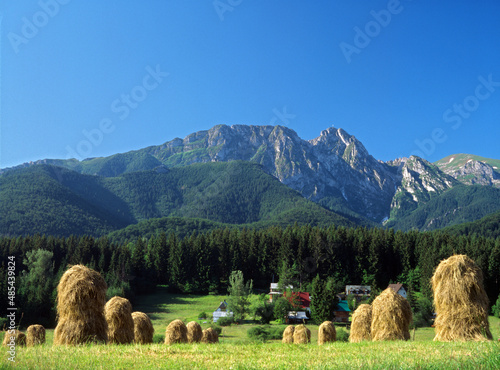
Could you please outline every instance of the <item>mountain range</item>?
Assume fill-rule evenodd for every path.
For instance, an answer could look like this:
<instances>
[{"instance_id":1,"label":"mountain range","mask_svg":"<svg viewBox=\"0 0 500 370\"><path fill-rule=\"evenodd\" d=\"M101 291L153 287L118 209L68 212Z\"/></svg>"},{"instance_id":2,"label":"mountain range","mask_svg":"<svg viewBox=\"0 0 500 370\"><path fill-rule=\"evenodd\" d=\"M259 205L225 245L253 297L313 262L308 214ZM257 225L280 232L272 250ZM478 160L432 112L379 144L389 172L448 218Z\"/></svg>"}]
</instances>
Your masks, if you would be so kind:
<instances>
[{"instance_id":1,"label":"mountain range","mask_svg":"<svg viewBox=\"0 0 500 370\"><path fill-rule=\"evenodd\" d=\"M330 127L313 140L303 140L291 129L281 126L218 125L208 130L193 133L183 139L177 138L160 145L106 157L77 160L44 159L0 171L0 234L15 235L38 232L61 235L84 234L101 235L133 225L143 225L152 219L164 228L181 223L194 229L201 219L209 229L213 225L241 225L256 227L274 224L284 225L296 222L317 225L383 225L400 229L430 230L477 220L500 209L500 161L466 154L455 154L433 163L415 156L384 162L373 158L360 141L343 130Z\"/></svg>"}]
</instances>

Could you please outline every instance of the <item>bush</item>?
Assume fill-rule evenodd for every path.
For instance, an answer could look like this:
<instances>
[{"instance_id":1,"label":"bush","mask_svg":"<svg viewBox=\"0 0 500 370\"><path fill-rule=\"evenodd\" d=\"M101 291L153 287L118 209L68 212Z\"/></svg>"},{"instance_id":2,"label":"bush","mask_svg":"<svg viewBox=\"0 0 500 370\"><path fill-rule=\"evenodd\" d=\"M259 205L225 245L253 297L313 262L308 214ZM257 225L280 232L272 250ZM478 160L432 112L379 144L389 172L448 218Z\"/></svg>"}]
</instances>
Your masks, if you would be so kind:
<instances>
[{"instance_id":1,"label":"bush","mask_svg":"<svg viewBox=\"0 0 500 370\"><path fill-rule=\"evenodd\" d=\"M221 317L217 320L217 324L221 326L229 326L234 323L234 321L233 317Z\"/></svg>"},{"instance_id":2,"label":"bush","mask_svg":"<svg viewBox=\"0 0 500 370\"><path fill-rule=\"evenodd\" d=\"M274 317L274 304L266 301L262 301L256 308L255 306L255 311L254 313L256 317L260 317L260 323L265 324L269 324L269 323Z\"/></svg>"},{"instance_id":3,"label":"bush","mask_svg":"<svg viewBox=\"0 0 500 370\"><path fill-rule=\"evenodd\" d=\"M258 327L253 327L249 329L248 329L247 333L248 337L252 339L257 341L264 342L268 340L270 335L269 331L267 331L264 327L260 326L256 326Z\"/></svg>"},{"instance_id":4,"label":"bush","mask_svg":"<svg viewBox=\"0 0 500 370\"><path fill-rule=\"evenodd\" d=\"M494 317L500 318L500 294L497 299L496 304L492 306L492 313Z\"/></svg>"},{"instance_id":5,"label":"bush","mask_svg":"<svg viewBox=\"0 0 500 370\"><path fill-rule=\"evenodd\" d=\"M207 319L207 315L206 312L202 312L198 315L198 319Z\"/></svg>"},{"instance_id":6,"label":"bush","mask_svg":"<svg viewBox=\"0 0 500 370\"><path fill-rule=\"evenodd\" d=\"M341 328L336 328L336 341L341 342L348 342L349 338L349 335L345 329Z\"/></svg>"},{"instance_id":7,"label":"bush","mask_svg":"<svg viewBox=\"0 0 500 370\"><path fill-rule=\"evenodd\" d=\"M249 329L247 332L248 337L254 340L262 342L266 342L268 340L277 339L282 339L283 333L285 328L281 326L271 326L265 327L261 326L257 326Z\"/></svg>"},{"instance_id":8,"label":"bush","mask_svg":"<svg viewBox=\"0 0 500 370\"><path fill-rule=\"evenodd\" d=\"M417 311L414 315L413 322L413 327L426 327L430 326L432 322L433 310L432 301L421 294L416 300Z\"/></svg>"},{"instance_id":9,"label":"bush","mask_svg":"<svg viewBox=\"0 0 500 370\"><path fill-rule=\"evenodd\" d=\"M293 310L293 306L291 304L286 298L282 297L280 297L276 302L274 306L274 315L275 319L279 321L280 323L284 323L287 315L288 315L288 312Z\"/></svg>"}]
</instances>

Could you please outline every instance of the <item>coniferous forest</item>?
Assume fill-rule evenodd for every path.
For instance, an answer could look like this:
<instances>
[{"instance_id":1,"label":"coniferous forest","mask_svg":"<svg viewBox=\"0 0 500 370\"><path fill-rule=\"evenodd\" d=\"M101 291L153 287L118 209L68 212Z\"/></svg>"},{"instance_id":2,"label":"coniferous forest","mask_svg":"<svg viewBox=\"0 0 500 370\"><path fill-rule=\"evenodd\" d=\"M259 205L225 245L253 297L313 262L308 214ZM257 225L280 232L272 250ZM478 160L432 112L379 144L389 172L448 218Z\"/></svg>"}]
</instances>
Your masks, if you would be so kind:
<instances>
[{"instance_id":1,"label":"coniferous forest","mask_svg":"<svg viewBox=\"0 0 500 370\"><path fill-rule=\"evenodd\" d=\"M121 295L133 299L137 294L152 292L158 284L167 285L172 292L226 294L228 279L232 271L241 270L246 279L252 279L256 290L267 292L271 281L286 277L303 291L311 290L311 283L316 276L333 281L338 288L348 284L372 285L372 291L380 291L390 283L402 282L408 290L411 296L417 292L431 299L430 279L439 261L455 253L465 254L474 259L483 271L485 287L492 305L500 293L498 274L500 270L500 240L478 236L451 235L442 231L430 232L410 231L406 232L381 229L333 227L325 228L295 225L286 228L272 227L260 230L248 229L216 229L203 234L194 233L182 238L175 235L162 233L123 244L112 243L107 237L95 238L87 236L60 238L49 236L1 237L0 242L1 259L0 284L7 285L7 258L15 256L16 270L16 306L22 308L22 325L41 323L48 326L54 325L56 289L60 277L69 265L82 263L100 272L105 278L108 285L108 296ZM0 297L3 306L7 307L7 295ZM1 286L2 291L7 291L7 286Z\"/></svg>"}]
</instances>

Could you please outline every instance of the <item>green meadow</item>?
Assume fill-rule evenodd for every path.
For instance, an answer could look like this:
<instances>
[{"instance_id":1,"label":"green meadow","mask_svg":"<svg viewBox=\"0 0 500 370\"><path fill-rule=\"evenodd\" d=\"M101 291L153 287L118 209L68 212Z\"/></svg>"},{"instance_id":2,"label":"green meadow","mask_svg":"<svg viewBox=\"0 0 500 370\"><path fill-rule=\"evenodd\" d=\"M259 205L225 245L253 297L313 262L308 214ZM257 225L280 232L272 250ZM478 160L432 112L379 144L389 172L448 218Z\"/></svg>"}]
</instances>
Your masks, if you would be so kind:
<instances>
[{"instance_id":1,"label":"green meadow","mask_svg":"<svg viewBox=\"0 0 500 370\"><path fill-rule=\"evenodd\" d=\"M500 369L500 319L490 317L490 327L495 340L488 342L459 342L449 343L433 342L434 328L420 328L412 333L412 341L351 343L338 342L317 346L317 325L308 325L312 333L311 343L306 345L282 344L278 339L262 343L251 340L247 335L247 330L257 324L248 323L223 327L219 344L182 344L167 346L161 343L146 345L87 345L72 347L52 346L53 329L47 330L47 343L41 346L30 348L17 348L15 362L9 361L6 347L0 362L0 368L35 369L226 369L323 369L349 368L398 369L412 368L425 369ZM155 330L155 341L161 341L168 323L175 319L181 319L185 322L196 320L205 328L210 325L209 320L198 320L199 313L206 312L209 316L226 296L203 296L170 294L160 287L156 294L136 297L133 307L135 311L144 311L151 317Z\"/></svg>"}]
</instances>

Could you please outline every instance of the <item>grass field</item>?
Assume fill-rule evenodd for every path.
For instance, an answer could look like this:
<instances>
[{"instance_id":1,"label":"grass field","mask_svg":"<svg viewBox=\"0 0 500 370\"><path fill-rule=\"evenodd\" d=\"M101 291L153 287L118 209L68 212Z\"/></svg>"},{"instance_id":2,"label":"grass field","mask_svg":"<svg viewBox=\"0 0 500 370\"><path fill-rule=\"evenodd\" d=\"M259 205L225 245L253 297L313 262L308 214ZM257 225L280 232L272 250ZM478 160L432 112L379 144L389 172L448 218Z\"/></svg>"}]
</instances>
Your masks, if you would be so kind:
<instances>
[{"instance_id":1,"label":"grass field","mask_svg":"<svg viewBox=\"0 0 500 370\"><path fill-rule=\"evenodd\" d=\"M212 345L204 344L167 346L163 344L110 346L94 345L72 347L52 346L53 330L47 330L47 341L45 345L33 348L16 348L16 363L8 361L7 348L0 362L0 368L43 369L154 369L158 368L171 369L257 369L266 368L289 369L316 369L357 368L392 369L411 368L430 369L455 368L478 369L500 369L500 363L500 320L490 316L490 323L495 342L440 343L432 341L435 331L431 328L416 329L414 341L402 342L369 342L354 344L337 342L321 346L316 345L318 326L308 325L312 333L312 343L307 345L286 345L274 340L264 343L257 343L247 337L246 331L255 325L249 323L224 327L219 344ZM134 303L134 310L146 312L152 319L157 339L164 333L167 324L174 319L181 319L186 322L193 320L198 320L205 329L209 324L197 319L198 314L203 311L210 315L225 297L221 296L195 296L170 294L160 288L156 295L138 296Z\"/></svg>"}]
</instances>

